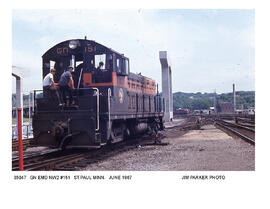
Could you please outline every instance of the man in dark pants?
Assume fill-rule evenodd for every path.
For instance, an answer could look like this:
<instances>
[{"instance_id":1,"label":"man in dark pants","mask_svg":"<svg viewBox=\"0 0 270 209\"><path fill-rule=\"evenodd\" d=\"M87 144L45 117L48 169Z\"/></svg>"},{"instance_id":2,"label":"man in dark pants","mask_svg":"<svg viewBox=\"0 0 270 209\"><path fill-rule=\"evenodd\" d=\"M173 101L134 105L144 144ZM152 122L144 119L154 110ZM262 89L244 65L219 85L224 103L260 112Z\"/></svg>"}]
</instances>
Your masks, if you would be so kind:
<instances>
[{"instance_id":1,"label":"man in dark pants","mask_svg":"<svg viewBox=\"0 0 270 209\"><path fill-rule=\"evenodd\" d=\"M67 70L61 75L59 82L59 88L61 96L62 102L63 103L67 106L67 99L66 97L68 94L69 98L69 105L71 105L73 104L72 89L76 89L74 87L74 83L71 72L72 72L73 68L72 66L69 66Z\"/></svg>"},{"instance_id":2,"label":"man in dark pants","mask_svg":"<svg viewBox=\"0 0 270 209\"><path fill-rule=\"evenodd\" d=\"M60 105L61 101L60 103L60 99L57 89L57 83L54 82L54 76L56 72L56 71L53 67L51 70L50 68L50 73L45 76L43 81L44 97L51 98L49 99L54 99L55 101L55 95L57 99L57 101Z\"/></svg>"}]
</instances>

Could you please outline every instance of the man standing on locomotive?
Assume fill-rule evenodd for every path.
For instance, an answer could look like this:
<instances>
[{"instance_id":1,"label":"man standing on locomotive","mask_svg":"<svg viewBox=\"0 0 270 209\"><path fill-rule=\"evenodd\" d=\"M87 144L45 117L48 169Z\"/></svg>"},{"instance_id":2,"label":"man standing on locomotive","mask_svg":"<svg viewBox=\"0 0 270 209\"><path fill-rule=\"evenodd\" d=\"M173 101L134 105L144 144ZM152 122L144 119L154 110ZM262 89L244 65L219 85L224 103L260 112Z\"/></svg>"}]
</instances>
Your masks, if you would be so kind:
<instances>
[{"instance_id":1,"label":"man standing on locomotive","mask_svg":"<svg viewBox=\"0 0 270 209\"><path fill-rule=\"evenodd\" d=\"M60 103L60 100L59 95L57 89L57 85L54 81L53 75L54 76L56 71L53 67L51 70L50 68L50 73L47 74L44 79L43 82L44 96L46 97L53 98L55 94L59 103Z\"/></svg>"},{"instance_id":2,"label":"man standing on locomotive","mask_svg":"<svg viewBox=\"0 0 270 209\"><path fill-rule=\"evenodd\" d=\"M76 89L74 87L74 83L71 72L72 72L73 68L72 66L69 66L67 70L61 75L59 82L59 88L61 96L62 104L63 102L66 106L67 104L67 99L66 97L68 93L69 99L69 105L71 105L73 104L72 89Z\"/></svg>"}]
</instances>

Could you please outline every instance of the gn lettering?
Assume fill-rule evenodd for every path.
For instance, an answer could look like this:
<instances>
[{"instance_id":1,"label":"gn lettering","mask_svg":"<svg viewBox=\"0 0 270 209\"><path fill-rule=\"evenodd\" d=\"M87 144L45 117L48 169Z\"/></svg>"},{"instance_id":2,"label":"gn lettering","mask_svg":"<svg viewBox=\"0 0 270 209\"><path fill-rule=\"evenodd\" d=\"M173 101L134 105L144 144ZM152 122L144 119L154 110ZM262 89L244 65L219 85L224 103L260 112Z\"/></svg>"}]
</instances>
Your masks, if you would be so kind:
<instances>
[{"instance_id":1,"label":"gn lettering","mask_svg":"<svg viewBox=\"0 0 270 209\"><path fill-rule=\"evenodd\" d=\"M67 54L69 52L69 48L67 47L61 47L56 49L57 54ZM95 52L96 50L96 46L92 47L93 46L86 46L85 48L84 46L84 51L87 52Z\"/></svg>"},{"instance_id":2,"label":"gn lettering","mask_svg":"<svg viewBox=\"0 0 270 209\"><path fill-rule=\"evenodd\" d=\"M58 55L59 54L64 54L68 53L68 48L66 47L62 47L64 48L57 48L56 50Z\"/></svg>"},{"instance_id":3,"label":"gn lettering","mask_svg":"<svg viewBox=\"0 0 270 209\"><path fill-rule=\"evenodd\" d=\"M85 52L92 52L96 51L96 46L92 47L93 46L86 46L85 48Z\"/></svg>"}]
</instances>

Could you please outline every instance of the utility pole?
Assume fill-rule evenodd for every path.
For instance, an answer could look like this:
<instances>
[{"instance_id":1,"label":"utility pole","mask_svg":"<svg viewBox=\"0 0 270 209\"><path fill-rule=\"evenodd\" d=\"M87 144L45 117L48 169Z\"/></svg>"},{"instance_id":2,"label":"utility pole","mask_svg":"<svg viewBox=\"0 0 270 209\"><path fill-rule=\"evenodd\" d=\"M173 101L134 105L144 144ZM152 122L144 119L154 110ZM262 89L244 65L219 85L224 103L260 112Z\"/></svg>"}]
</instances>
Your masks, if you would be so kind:
<instances>
[{"instance_id":1,"label":"utility pole","mask_svg":"<svg viewBox=\"0 0 270 209\"><path fill-rule=\"evenodd\" d=\"M214 95L214 113L216 114L217 113L216 106L216 90L215 88Z\"/></svg>"},{"instance_id":2,"label":"utility pole","mask_svg":"<svg viewBox=\"0 0 270 209\"><path fill-rule=\"evenodd\" d=\"M233 84L233 113L237 112L236 111L236 99L235 88L235 84Z\"/></svg>"}]
</instances>

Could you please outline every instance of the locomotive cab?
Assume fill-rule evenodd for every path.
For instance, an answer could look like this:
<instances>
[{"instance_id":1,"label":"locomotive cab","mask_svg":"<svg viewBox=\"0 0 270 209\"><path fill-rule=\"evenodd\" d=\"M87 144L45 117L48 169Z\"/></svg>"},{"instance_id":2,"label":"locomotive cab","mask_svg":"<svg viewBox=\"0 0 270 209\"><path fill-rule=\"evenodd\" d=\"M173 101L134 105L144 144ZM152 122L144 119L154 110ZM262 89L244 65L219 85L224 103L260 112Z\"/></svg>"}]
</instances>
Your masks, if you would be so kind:
<instances>
[{"instance_id":1,"label":"locomotive cab","mask_svg":"<svg viewBox=\"0 0 270 209\"><path fill-rule=\"evenodd\" d=\"M124 86L125 79L129 74L129 59L118 53L108 48L93 41L83 40L72 40L70 41L63 42L55 46L46 52L43 56L43 78L49 73L51 68L55 68L56 72L54 76L54 82L58 83L62 74L69 66L73 66L73 70L72 75L74 82L74 86L76 90L75 98L79 93L79 89L84 88L102 86L112 86L116 83L121 81ZM50 99L48 95L44 95L45 98ZM101 62L103 65L99 66Z\"/></svg>"},{"instance_id":2,"label":"locomotive cab","mask_svg":"<svg viewBox=\"0 0 270 209\"><path fill-rule=\"evenodd\" d=\"M117 72L117 74L122 74L127 75L123 66L122 68L122 60L117 56L112 52L108 50L102 49L102 46L98 51L97 46L89 46L75 50L68 49L68 47L64 47L58 46L52 53L51 51L52 49L43 55L43 79L49 72L50 68L56 68L56 73L53 80L57 83L59 80L62 73L66 70L68 66L73 66L74 71L73 73L73 77L75 84L75 88L81 88L89 86L93 83L112 83L112 72ZM104 62L104 65L100 69L99 64Z\"/></svg>"}]
</instances>

